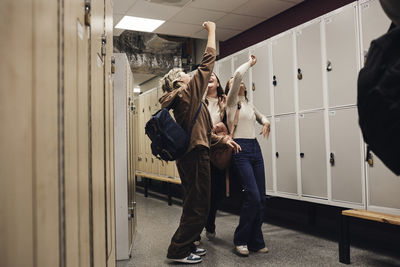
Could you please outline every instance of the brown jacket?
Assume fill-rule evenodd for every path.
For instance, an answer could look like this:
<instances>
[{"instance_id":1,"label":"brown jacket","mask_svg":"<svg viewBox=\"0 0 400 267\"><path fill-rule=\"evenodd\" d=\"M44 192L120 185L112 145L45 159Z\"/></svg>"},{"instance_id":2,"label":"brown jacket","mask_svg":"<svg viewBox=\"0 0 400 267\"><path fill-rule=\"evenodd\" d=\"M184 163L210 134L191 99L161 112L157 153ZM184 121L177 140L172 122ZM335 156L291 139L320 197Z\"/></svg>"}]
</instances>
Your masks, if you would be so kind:
<instances>
[{"instance_id":1,"label":"brown jacket","mask_svg":"<svg viewBox=\"0 0 400 267\"><path fill-rule=\"evenodd\" d=\"M167 107L172 104L173 113L176 120L186 131L188 131L201 102L203 103L199 114L192 130L190 144L186 153L190 152L195 146L203 145L204 146L210 148L210 144L220 146L226 142L223 138L211 133L212 127L212 121L207 106L203 101L203 97L207 88L213 69L216 56L216 50L212 48L207 47L201 63L200 65L188 84L187 88L179 88L163 95L159 100L163 108Z\"/></svg>"}]
</instances>

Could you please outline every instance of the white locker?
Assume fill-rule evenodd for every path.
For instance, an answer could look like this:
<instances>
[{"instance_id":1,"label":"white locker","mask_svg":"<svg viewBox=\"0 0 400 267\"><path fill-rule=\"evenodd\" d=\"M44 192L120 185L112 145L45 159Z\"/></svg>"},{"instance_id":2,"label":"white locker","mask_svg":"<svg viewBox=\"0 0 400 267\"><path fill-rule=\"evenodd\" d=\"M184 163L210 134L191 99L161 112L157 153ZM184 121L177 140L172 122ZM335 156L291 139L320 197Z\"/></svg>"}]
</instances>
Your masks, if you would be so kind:
<instances>
[{"instance_id":1,"label":"white locker","mask_svg":"<svg viewBox=\"0 0 400 267\"><path fill-rule=\"evenodd\" d=\"M365 56L370 46L371 41L386 33L389 28L391 21L384 12L378 0L372 0L370 1L366 1L360 4L361 29L362 35L362 46L363 56Z\"/></svg>"},{"instance_id":2,"label":"white locker","mask_svg":"<svg viewBox=\"0 0 400 267\"><path fill-rule=\"evenodd\" d=\"M350 203L363 204L363 181L364 177L363 170L363 162L361 135L358 124L358 116L356 107L355 108L329 111L330 145L329 159L331 171L331 180L332 200L337 201Z\"/></svg>"},{"instance_id":3,"label":"white locker","mask_svg":"<svg viewBox=\"0 0 400 267\"><path fill-rule=\"evenodd\" d=\"M275 118L276 147L276 151L275 155L276 159L277 190L279 192L284 193L297 194L297 175L296 152L295 116L283 116Z\"/></svg>"},{"instance_id":4,"label":"white locker","mask_svg":"<svg viewBox=\"0 0 400 267\"><path fill-rule=\"evenodd\" d=\"M266 43L265 45L258 47L251 53L257 57L257 63L253 66L251 70L252 74L252 86L251 88L255 90L253 93L253 102L256 108L263 114L267 116L271 115L270 100L270 85L269 81L270 73L269 67L268 46Z\"/></svg>"},{"instance_id":5,"label":"white locker","mask_svg":"<svg viewBox=\"0 0 400 267\"><path fill-rule=\"evenodd\" d=\"M321 198L327 198L327 181L326 158L325 133L324 122L324 111L319 111L299 115L300 137L300 147L301 171L302 193L303 196L307 196Z\"/></svg>"},{"instance_id":6,"label":"white locker","mask_svg":"<svg viewBox=\"0 0 400 267\"><path fill-rule=\"evenodd\" d=\"M323 106L323 95L322 72L321 45L320 19L314 23L310 24L296 32L297 56L297 77L298 85L299 107L300 110L306 110L322 108Z\"/></svg>"},{"instance_id":7,"label":"white locker","mask_svg":"<svg viewBox=\"0 0 400 267\"><path fill-rule=\"evenodd\" d=\"M394 209L397 209L400 215L400 178L392 173L381 161L377 156L373 155L373 166L368 166L368 207L372 206L377 207L382 207Z\"/></svg>"},{"instance_id":8,"label":"white locker","mask_svg":"<svg viewBox=\"0 0 400 267\"><path fill-rule=\"evenodd\" d=\"M264 164L265 175L266 185L266 191L273 192L274 190L273 182L272 157L272 148L271 133L269 139L267 139L262 135L257 135L257 139L259 143L262 153ZM260 133L262 128L262 126L257 123L256 130L256 134ZM267 118L271 121L272 118ZM272 128L271 131L273 130Z\"/></svg>"},{"instance_id":9,"label":"white locker","mask_svg":"<svg viewBox=\"0 0 400 267\"><path fill-rule=\"evenodd\" d=\"M235 72L237 68L243 64L249 61L249 50L246 49L233 57L234 66L234 70ZM243 79L242 79L248 91L251 90L249 75L250 69L244 74ZM249 98L249 94L247 97ZM233 72L232 75L230 76L233 76Z\"/></svg>"},{"instance_id":10,"label":"white locker","mask_svg":"<svg viewBox=\"0 0 400 267\"><path fill-rule=\"evenodd\" d=\"M289 32L278 39L273 41L272 44L273 65L272 82L274 89L275 113L277 114L290 113L295 111L294 88L294 77L293 68L294 64L293 45L293 41L292 32Z\"/></svg>"},{"instance_id":11,"label":"white locker","mask_svg":"<svg viewBox=\"0 0 400 267\"><path fill-rule=\"evenodd\" d=\"M225 88L226 84L233 74L232 65L232 57L230 57L228 58L218 62L218 77L220 81L222 87L225 91Z\"/></svg>"},{"instance_id":12,"label":"white locker","mask_svg":"<svg viewBox=\"0 0 400 267\"><path fill-rule=\"evenodd\" d=\"M326 41L326 56L327 60L326 67L328 82L328 86L329 106L331 107L355 104L356 102L357 85L358 65L359 58L357 52L357 48L356 15L356 6L350 6L345 8L339 13L337 13L325 19Z\"/></svg>"}]
</instances>

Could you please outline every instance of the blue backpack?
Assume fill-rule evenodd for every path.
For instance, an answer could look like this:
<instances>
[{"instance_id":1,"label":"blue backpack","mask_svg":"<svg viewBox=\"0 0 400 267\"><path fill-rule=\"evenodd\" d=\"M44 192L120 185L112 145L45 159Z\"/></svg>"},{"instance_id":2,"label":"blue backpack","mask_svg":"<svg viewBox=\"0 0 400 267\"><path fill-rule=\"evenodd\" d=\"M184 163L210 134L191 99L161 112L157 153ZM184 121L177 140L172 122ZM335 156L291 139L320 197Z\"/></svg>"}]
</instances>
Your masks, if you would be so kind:
<instances>
[{"instance_id":1,"label":"blue backpack","mask_svg":"<svg viewBox=\"0 0 400 267\"><path fill-rule=\"evenodd\" d=\"M150 137L152 154L161 160L168 161L173 161L183 156L189 147L192 129L201 109L201 103L189 129L188 133L172 118L169 111L171 109L172 103L169 107L158 110L150 119L146 124L145 129L146 136Z\"/></svg>"}]
</instances>

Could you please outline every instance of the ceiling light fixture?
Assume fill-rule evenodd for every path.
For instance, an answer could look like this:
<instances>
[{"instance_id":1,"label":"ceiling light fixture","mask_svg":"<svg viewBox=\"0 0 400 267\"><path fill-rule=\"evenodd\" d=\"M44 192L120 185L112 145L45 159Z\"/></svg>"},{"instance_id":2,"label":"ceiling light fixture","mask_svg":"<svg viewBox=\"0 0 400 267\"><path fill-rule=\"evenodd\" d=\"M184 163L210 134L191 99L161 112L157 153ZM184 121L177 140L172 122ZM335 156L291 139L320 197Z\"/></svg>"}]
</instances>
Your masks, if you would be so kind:
<instances>
[{"instance_id":1,"label":"ceiling light fixture","mask_svg":"<svg viewBox=\"0 0 400 267\"><path fill-rule=\"evenodd\" d=\"M115 28L122 29L145 32L152 32L165 22L164 20L159 20L144 18L129 16L124 16L120 21L115 27Z\"/></svg>"}]
</instances>

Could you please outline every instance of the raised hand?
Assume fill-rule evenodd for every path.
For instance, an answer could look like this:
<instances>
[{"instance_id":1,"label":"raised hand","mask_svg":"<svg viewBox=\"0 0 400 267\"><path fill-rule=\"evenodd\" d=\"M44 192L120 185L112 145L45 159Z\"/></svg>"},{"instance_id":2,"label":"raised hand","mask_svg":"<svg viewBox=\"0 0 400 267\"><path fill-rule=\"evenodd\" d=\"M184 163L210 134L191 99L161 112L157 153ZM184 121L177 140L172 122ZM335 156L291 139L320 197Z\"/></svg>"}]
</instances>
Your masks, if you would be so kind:
<instances>
[{"instance_id":1,"label":"raised hand","mask_svg":"<svg viewBox=\"0 0 400 267\"><path fill-rule=\"evenodd\" d=\"M210 21L207 21L202 24L202 25L208 32L213 31L215 31L216 27L216 24L215 23Z\"/></svg>"},{"instance_id":2,"label":"raised hand","mask_svg":"<svg viewBox=\"0 0 400 267\"><path fill-rule=\"evenodd\" d=\"M249 59L250 65L251 67L255 65L257 61L257 59L254 55L250 55Z\"/></svg>"}]
</instances>

